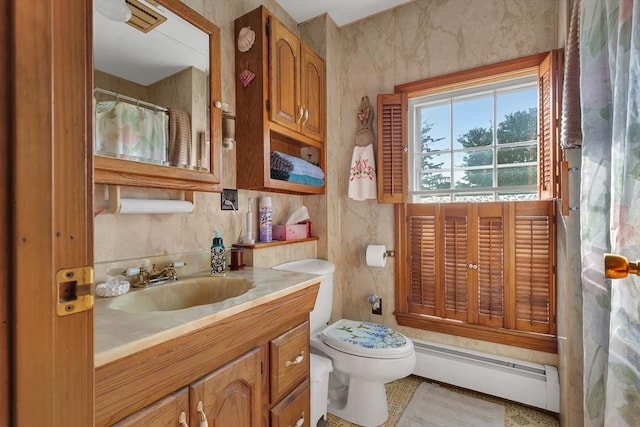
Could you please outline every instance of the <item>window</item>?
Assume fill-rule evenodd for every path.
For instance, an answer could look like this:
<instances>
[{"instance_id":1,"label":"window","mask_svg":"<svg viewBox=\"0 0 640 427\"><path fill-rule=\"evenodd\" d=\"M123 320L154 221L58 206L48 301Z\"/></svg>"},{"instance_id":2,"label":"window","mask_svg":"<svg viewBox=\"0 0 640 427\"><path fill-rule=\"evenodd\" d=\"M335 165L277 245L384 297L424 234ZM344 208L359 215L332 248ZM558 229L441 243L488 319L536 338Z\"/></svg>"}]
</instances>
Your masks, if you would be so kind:
<instances>
[{"instance_id":1,"label":"window","mask_svg":"<svg viewBox=\"0 0 640 427\"><path fill-rule=\"evenodd\" d=\"M556 352L555 285L555 198L558 191L557 145L561 52L555 51L399 86L395 94L378 96L378 185L380 202L396 203L396 317L400 325L469 337L550 352Z\"/></svg>"},{"instance_id":2,"label":"window","mask_svg":"<svg viewBox=\"0 0 640 427\"><path fill-rule=\"evenodd\" d=\"M409 182L410 200L415 203L468 201L473 202L509 200L537 200L538 145L537 130L538 85L536 72L530 71L526 76L414 98L409 101Z\"/></svg>"}]
</instances>

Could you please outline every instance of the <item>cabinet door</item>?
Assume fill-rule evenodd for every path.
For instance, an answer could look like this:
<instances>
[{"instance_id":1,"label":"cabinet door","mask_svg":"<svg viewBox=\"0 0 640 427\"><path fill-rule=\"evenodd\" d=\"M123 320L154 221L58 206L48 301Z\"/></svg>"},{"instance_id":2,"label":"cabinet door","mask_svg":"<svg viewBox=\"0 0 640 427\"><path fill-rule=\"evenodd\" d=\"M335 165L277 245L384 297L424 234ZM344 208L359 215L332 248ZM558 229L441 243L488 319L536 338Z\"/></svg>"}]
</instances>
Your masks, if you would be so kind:
<instances>
[{"instance_id":1,"label":"cabinet door","mask_svg":"<svg viewBox=\"0 0 640 427\"><path fill-rule=\"evenodd\" d=\"M303 116L301 122L301 132L306 135L319 141L323 141L324 136L325 116L325 83L324 78L325 74L323 58L321 58L302 42L301 47L301 66L300 70L301 76L301 104L303 108Z\"/></svg>"},{"instance_id":2,"label":"cabinet door","mask_svg":"<svg viewBox=\"0 0 640 427\"><path fill-rule=\"evenodd\" d=\"M187 387L158 401L113 425L119 427L133 427L137 426L162 427L172 427L179 426L182 416L186 422L189 409L188 392Z\"/></svg>"},{"instance_id":3,"label":"cabinet door","mask_svg":"<svg viewBox=\"0 0 640 427\"><path fill-rule=\"evenodd\" d=\"M296 131L300 130L299 126L303 113L300 102L300 43L297 36L276 19L270 18L270 59L269 63L270 93L270 117L272 121Z\"/></svg>"},{"instance_id":4,"label":"cabinet door","mask_svg":"<svg viewBox=\"0 0 640 427\"><path fill-rule=\"evenodd\" d=\"M262 406L261 391L261 374L262 354L261 349L257 348L218 369L190 386L189 394L190 410L190 426L199 426L205 416L209 427L260 427Z\"/></svg>"}]
</instances>

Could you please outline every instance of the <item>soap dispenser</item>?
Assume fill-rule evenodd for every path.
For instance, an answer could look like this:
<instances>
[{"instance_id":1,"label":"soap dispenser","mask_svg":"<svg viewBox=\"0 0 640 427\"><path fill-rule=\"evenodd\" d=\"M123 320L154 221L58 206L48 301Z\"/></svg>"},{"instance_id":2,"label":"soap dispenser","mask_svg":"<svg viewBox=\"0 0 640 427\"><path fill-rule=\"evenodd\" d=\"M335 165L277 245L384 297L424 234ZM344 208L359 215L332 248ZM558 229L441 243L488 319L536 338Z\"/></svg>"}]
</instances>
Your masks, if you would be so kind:
<instances>
[{"instance_id":1,"label":"soap dispenser","mask_svg":"<svg viewBox=\"0 0 640 427\"><path fill-rule=\"evenodd\" d=\"M214 237L212 241L211 250L211 275L219 275L224 274L225 268L225 253L223 241L221 234L219 230L215 230Z\"/></svg>"}]
</instances>

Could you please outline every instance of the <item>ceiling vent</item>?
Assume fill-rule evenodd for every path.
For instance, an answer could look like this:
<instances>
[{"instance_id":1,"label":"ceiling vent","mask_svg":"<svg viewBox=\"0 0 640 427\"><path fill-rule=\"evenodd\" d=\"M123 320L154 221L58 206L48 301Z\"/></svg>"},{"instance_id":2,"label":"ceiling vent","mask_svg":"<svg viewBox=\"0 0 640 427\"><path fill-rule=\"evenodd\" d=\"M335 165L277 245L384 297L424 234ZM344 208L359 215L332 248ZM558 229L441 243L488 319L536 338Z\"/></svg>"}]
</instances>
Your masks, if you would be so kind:
<instances>
[{"instance_id":1,"label":"ceiling vent","mask_svg":"<svg viewBox=\"0 0 640 427\"><path fill-rule=\"evenodd\" d=\"M146 33L166 21L166 17L162 15L157 11L143 4L137 0L125 0L125 2L132 12L132 17L126 23L140 31Z\"/></svg>"}]
</instances>

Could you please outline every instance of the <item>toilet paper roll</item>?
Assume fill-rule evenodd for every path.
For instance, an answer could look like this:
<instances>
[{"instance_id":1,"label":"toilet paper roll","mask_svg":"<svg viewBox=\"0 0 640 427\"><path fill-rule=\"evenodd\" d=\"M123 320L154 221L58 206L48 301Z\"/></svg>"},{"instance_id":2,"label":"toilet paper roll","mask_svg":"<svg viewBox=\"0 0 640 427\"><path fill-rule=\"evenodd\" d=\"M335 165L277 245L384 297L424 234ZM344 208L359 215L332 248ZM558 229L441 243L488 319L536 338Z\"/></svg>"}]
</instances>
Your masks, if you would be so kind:
<instances>
[{"instance_id":1,"label":"toilet paper roll","mask_svg":"<svg viewBox=\"0 0 640 427\"><path fill-rule=\"evenodd\" d=\"M379 267L384 267L386 264L386 247L383 245L368 245L366 251L366 262L368 266Z\"/></svg>"}]
</instances>

